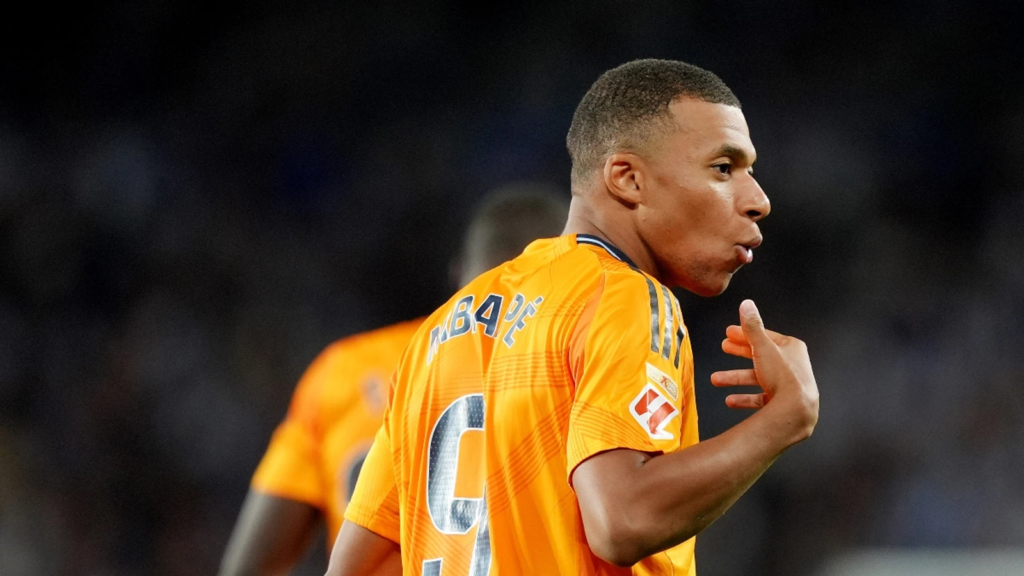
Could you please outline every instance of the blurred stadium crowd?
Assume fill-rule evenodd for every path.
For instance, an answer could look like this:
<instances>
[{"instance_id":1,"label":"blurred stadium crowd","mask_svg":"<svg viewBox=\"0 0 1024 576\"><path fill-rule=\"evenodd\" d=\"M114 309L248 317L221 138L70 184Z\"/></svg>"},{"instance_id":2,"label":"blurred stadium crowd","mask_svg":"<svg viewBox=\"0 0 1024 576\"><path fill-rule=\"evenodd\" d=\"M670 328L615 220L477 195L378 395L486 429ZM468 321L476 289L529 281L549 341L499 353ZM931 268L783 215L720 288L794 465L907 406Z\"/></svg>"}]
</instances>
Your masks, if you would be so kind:
<instances>
[{"instance_id":1,"label":"blurred stadium crowd","mask_svg":"<svg viewBox=\"0 0 1024 576\"><path fill-rule=\"evenodd\" d=\"M719 73L741 98L760 157L756 173L774 204L756 260L718 300L680 294L694 346L702 436L712 436L738 421L708 382L710 372L733 364L717 347L742 298L754 297L769 325L808 341L823 399L815 437L783 458L738 506L697 540L701 574L812 574L821 559L851 546L1024 546L1024 227L1024 73L1017 63L1021 8L1013 2L898 2L880 10L866 3L763 3L595 2L586 7L544 3L495 12L475 3L391 2L322 7L251 3L220 7L175 0L79 7L57 18L43 11L18 24L28 40L7 40L0 89L0 564L5 575L213 573L255 465L304 365L334 338L432 311L452 290L449 269L469 208L489 188L517 179L569 184L564 135L578 99L602 70L635 57L681 58Z\"/></svg>"}]
</instances>

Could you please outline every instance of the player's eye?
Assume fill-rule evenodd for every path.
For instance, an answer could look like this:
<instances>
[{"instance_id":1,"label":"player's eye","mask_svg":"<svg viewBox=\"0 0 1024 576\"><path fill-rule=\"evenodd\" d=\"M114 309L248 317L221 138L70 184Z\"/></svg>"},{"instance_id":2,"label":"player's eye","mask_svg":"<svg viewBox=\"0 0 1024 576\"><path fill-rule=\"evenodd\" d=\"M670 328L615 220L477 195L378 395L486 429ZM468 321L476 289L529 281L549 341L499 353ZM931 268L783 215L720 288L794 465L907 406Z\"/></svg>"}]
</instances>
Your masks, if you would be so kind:
<instances>
[{"instance_id":1,"label":"player's eye","mask_svg":"<svg viewBox=\"0 0 1024 576\"><path fill-rule=\"evenodd\" d=\"M722 174L731 174L731 164L727 163L722 164L714 165L713 168L717 170Z\"/></svg>"}]
</instances>

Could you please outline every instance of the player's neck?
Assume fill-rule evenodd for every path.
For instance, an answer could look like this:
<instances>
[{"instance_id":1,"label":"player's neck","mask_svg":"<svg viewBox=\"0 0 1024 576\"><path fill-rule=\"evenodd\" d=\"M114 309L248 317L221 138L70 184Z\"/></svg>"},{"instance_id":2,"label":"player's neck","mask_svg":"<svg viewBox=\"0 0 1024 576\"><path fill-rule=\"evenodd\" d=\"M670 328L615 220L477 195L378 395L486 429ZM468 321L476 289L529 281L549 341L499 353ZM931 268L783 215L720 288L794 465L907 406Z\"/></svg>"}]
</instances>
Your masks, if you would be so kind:
<instances>
[{"instance_id":1,"label":"player's neck","mask_svg":"<svg viewBox=\"0 0 1024 576\"><path fill-rule=\"evenodd\" d=\"M610 243L623 252L641 270L659 279L660 275L652 255L644 242L633 226L632 220L627 214L614 212L628 210L619 204L610 210L597 210L587 201L578 196L574 196L571 202L566 226L563 234L589 234L600 238Z\"/></svg>"}]
</instances>

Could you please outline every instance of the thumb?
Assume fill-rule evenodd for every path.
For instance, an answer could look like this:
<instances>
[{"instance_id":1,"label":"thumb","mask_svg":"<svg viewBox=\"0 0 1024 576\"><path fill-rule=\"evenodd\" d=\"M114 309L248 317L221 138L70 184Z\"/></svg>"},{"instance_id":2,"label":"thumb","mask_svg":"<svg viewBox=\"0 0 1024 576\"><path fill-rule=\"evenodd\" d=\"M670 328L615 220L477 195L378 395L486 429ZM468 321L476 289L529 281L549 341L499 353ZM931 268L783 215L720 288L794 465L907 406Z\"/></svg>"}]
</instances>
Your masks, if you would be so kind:
<instances>
[{"instance_id":1,"label":"thumb","mask_svg":"<svg viewBox=\"0 0 1024 576\"><path fill-rule=\"evenodd\" d=\"M753 348L763 347L772 343L765 331L764 325L757 308L752 300L747 299L742 302L740 306L740 311L741 325L745 336Z\"/></svg>"}]
</instances>

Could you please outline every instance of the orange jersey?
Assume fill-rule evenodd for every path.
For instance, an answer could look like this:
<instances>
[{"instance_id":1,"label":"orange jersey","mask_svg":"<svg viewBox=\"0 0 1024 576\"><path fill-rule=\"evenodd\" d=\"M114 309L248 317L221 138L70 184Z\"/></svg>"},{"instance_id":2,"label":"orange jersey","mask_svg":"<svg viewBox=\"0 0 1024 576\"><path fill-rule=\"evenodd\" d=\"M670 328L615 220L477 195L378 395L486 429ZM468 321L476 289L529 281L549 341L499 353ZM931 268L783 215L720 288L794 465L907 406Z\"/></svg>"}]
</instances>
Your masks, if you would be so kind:
<instances>
[{"instance_id":1,"label":"orange jersey","mask_svg":"<svg viewBox=\"0 0 1024 576\"><path fill-rule=\"evenodd\" d=\"M388 383L404 349L422 320L416 320L399 324L339 340L324 350L309 367L298 384L285 419L277 428L251 483L253 490L292 500L304 502L320 509L324 515L328 529L328 550L332 547L364 458L380 425L387 399Z\"/></svg>"},{"instance_id":2,"label":"orange jersey","mask_svg":"<svg viewBox=\"0 0 1024 576\"><path fill-rule=\"evenodd\" d=\"M694 539L641 561L631 569L618 568L593 555L587 544L578 503L570 482L576 466L594 454L622 447L654 454L680 450L698 442L691 350L678 303L669 290L633 266L620 251L599 238L580 234L534 242L519 257L477 278L425 321L412 340L395 374L383 425L367 458L346 519L400 543L405 573L438 576L548 574L695 574Z\"/></svg>"}]
</instances>

